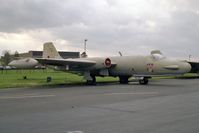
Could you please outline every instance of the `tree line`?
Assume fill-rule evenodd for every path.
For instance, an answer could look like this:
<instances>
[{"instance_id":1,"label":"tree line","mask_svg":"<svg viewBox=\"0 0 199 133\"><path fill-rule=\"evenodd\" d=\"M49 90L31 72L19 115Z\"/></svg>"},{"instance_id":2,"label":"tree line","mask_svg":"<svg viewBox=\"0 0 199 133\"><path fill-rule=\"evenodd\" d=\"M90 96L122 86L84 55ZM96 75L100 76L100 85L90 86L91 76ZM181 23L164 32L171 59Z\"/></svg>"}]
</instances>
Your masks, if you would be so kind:
<instances>
[{"instance_id":1,"label":"tree line","mask_svg":"<svg viewBox=\"0 0 199 133\"><path fill-rule=\"evenodd\" d=\"M1 65L6 66L13 60L18 59L19 58L19 54L18 51L14 51L16 52L13 54L11 54L11 52L7 50L4 50L3 52L3 56L1 56L1 60L0 61L1 61Z\"/></svg>"}]
</instances>

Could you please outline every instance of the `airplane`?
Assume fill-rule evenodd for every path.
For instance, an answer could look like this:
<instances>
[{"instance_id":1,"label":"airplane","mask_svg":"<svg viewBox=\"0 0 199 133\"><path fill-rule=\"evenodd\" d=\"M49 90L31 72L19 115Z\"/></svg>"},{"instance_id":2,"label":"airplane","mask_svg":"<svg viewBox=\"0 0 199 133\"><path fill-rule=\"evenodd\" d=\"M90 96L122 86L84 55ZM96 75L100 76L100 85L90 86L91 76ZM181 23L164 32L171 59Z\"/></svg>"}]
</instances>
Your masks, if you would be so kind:
<instances>
[{"instance_id":1,"label":"airplane","mask_svg":"<svg viewBox=\"0 0 199 133\"><path fill-rule=\"evenodd\" d=\"M7 65L10 66L20 69L29 69L33 68L38 65L38 61L32 58L22 58L24 59L14 60L12 61Z\"/></svg>"},{"instance_id":2,"label":"airplane","mask_svg":"<svg viewBox=\"0 0 199 133\"><path fill-rule=\"evenodd\" d=\"M33 59L32 67L36 67L36 64L40 63L45 65L56 66L57 70L73 72L82 74L88 85L96 85L96 76L106 77L105 76L119 77L119 82L122 84L127 84L130 77L134 77L138 78L140 85L144 85L148 84L150 78L154 76L163 76L182 75L191 71L191 65L187 61L183 61L171 59L164 57L160 51L158 50L151 51L151 55L147 56L132 56L98 57L75 58L63 59L59 54L54 46L52 42L44 43L43 52L43 58ZM12 62L8 65L22 67L26 66L27 62L25 64L21 63L20 64L16 62Z\"/></svg>"}]
</instances>

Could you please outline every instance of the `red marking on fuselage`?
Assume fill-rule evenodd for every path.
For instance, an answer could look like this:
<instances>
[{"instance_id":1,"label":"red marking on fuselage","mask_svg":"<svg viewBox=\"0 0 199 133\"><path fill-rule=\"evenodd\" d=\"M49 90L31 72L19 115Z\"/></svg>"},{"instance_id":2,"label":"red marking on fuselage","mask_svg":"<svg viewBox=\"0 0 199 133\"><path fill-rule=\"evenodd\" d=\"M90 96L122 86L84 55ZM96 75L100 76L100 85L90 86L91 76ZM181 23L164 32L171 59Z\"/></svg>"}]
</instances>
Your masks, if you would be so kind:
<instances>
[{"instance_id":1,"label":"red marking on fuselage","mask_svg":"<svg viewBox=\"0 0 199 133\"><path fill-rule=\"evenodd\" d=\"M108 58L106 58L104 64L106 67L111 67L111 60Z\"/></svg>"}]
</instances>

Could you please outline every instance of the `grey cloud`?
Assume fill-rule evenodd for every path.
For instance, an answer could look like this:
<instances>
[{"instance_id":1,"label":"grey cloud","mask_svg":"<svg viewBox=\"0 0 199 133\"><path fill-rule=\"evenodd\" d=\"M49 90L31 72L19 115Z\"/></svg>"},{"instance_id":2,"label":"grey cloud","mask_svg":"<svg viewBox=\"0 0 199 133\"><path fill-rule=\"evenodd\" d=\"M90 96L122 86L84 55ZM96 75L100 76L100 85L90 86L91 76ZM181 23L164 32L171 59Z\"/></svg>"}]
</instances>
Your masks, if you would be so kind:
<instances>
[{"instance_id":1,"label":"grey cloud","mask_svg":"<svg viewBox=\"0 0 199 133\"><path fill-rule=\"evenodd\" d=\"M81 44L84 38L88 38L89 49L96 49L100 51L109 52L113 53L117 51L124 51L127 56L134 52L138 55L139 51L144 51L148 52L152 49L159 49L171 56L185 56L190 53L199 56L198 50L199 26L199 15L197 12L199 8L198 0L161 0L161 2L169 3L170 9L162 9L157 5L153 6L159 8L153 12L147 12L140 16L136 16L132 13L120 7L116 0L58 0L54 1L46 0L36 0L32 1L26 0L2 0L0 7L0 26L1 32L19 32L22 30L46 29L59 39L63 39L67 40L73 44ZM150 21L154 23L154 27L150 27L148 23ZM158 3L157 1L152 0L148 2Z\"/></svg>"},{"instance_id":2,"label":"grey cloud","mask_svg":"<svg viewBox=\"0 0 199 133\"><path fill-rule=\"evenodd\" d=\"M0 27L1 31L6 32L20 31L22 29L29 29L46 28L57 27L63 25L69 25L78 21L81 21L82 14L81 14L83 9L87 7L82 4L83 2L78 1L74 2L71 0L64 1L64 0L51 1L49 0L36 0L32 1L26 0L3 0L1 1L0 10Z\"/></svg>"},{"instance_id":3,"label":"grey cloud","mask_svg":"<svg viewBox=\"0 0 199 133\"><path fill-rule=\"evenodd\" d=\"M199 28L199 23L198 25L199 19L199 14L189 11L177 11L172 14L172 21L168 24L164 26L162 26L162 28L158 34L158 38L156 43L153 44L155 44L163 49L166 49L168 53L169 53L174 56L175 55L182 56L187 55L191 53L198 56L198 48ZM161 45L158 44L158 42L161 42ZM185 51L180 53L179 52L179 51Z\"/></svg>"}]
</instances>

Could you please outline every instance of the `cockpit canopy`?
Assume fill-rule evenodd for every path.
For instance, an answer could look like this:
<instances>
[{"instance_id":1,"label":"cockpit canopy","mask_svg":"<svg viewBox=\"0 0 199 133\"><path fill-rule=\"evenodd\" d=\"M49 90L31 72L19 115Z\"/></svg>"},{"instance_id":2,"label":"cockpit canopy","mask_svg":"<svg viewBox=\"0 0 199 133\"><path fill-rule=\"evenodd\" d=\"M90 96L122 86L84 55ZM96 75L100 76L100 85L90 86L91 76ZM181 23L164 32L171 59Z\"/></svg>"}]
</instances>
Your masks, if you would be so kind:
<instances>
[{"instance_id":1,"label":"cockpit canopy","mask_svg":"<svg viewBox=\"0 0 199 133\"><path fill-rule=\"evenodd\" d=\"M159 60L166 58L167 57L163 56L164 55L160 52L162 51L157 50L153 50L152 52L151 50L151 56L154 58L152 59Z\"/></svg>"}]
</instances>

